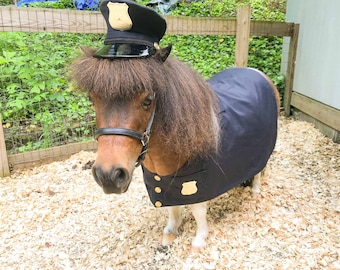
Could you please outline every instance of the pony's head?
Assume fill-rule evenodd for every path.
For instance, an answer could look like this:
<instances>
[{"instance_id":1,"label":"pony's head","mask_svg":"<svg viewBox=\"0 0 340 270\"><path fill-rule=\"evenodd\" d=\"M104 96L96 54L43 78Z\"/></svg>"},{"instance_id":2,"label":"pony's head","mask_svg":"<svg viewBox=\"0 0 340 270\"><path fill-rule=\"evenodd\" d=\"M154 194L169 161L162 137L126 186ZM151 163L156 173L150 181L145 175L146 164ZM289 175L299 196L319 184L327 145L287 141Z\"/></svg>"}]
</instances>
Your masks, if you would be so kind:
<instances>
[{"instance_id":1,"label":"pony's head","mask_svg":"<svg viewBox=\"0 0 340 270\"><path fill-rule=\"evenodd\" d=\"M77 88L87 93L94 106L96 116L98 149L97 156L93 169L93 175L98 184L102 187L105 193L121 193L126 191L130 183L135 166L143 150L143 142L141 137L151 125L151 131L148 155L169 152L169 157L180 158L186 160L207 154L218 147L219 134L218 121L216 112L217 108L215 97L208 84L193 70L185 64L171 57L167 58L171 47L162 49L152 57L128 59L104 59L93 57L94 50L84 50L84 54L75 60L71 66L71 76ZM163 160L163 162L170 162L170 160Z\"/></svg>"},{"instance_id":2,"label":"pony's head","mask_svg":"<svg viewBox=\"0 0 340 270\"><path fill-rule=\"evenodd\" d=\"M135 166L142 162L147 152L161 157L160 153L169 153L166 160L156 159L155 163L166 162L175 159L186 160L194 156L202 155L212 148L216 148L218 133L216 126L216 106L214 97L209 87L199 75L186 65L170 57L171 46L161 49L158 44L166 29L166 21L154 11L127 0L104 0L100 8L108 27L106 38L103 47L96 51L92 50L84 50L84 54L73 62L71 69L73 81L81 90L86 92L93 103L96 113L97 132L95 136L98 142L98 153L93 169L93 175L98 184L103 187L105 193L121 193L126 191L130 183Z\"/></svg>"}]
</instances>

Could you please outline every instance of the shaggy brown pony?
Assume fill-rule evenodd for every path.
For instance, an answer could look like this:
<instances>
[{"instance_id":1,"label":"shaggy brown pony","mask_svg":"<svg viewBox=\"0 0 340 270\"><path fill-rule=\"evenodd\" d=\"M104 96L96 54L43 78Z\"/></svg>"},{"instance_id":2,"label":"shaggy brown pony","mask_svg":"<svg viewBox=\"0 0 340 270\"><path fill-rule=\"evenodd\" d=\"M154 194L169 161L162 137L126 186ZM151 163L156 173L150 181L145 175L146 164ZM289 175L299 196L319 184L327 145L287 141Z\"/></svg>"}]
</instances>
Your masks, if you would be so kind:
<instances>
[{"instance_id":1,"label":"shaggy brown pony","mask_svg":"<svg viewBox=\"0 0 340 270\"><path fill-rule=\"evenodd\" d=\"M70 67L72 78L77 88L88 93L93 93L102 98L111 107L120 102L131 101L146 90L156 93L156 109L155 118L152 129L158 131L152 135L161 139L164 143L165 149L168 147L185 158L203 156L211 151L217 151L219 142L219 126L217 114L218 105L214 94L209 85L189 66L171 57L167 58L166 62L159 61L154 57L147 58L121 59L110 60L93 57L94 49L83 49L84 54L74 61Z\"/></svg>"}]
</instances>

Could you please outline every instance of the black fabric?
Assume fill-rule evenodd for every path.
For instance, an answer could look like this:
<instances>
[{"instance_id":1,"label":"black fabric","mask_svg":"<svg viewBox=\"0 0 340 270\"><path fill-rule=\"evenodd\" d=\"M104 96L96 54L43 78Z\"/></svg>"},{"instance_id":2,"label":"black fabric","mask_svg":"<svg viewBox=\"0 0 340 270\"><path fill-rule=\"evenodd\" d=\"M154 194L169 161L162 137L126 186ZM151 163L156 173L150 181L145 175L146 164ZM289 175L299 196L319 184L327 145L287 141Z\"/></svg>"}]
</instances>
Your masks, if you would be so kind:
<instances>
[{"instance_id":1,"label":"black fabric","mask_svg":"<svg viewBox=\"0 0 340 270\"><path fill-rule=\"evenodd\" d=\"M209 157L202 160L191 160L174 174L166 176L158 176L143 167L144 180L151 202L156 206L168 206L190 204L206 201L215 198L259 173L265 166L274 148L277 135L277 108L275 96L271 86L265 78L258 72L252 69L242 68L231 68L221 72L208 81L215 93L220 105L221 127L221 147L219 153L210 153ZM197 192L191 195L182 195L183 184L196 181ZM191 189L194 184L190 183Z\"/></svg>"}]
</instances>

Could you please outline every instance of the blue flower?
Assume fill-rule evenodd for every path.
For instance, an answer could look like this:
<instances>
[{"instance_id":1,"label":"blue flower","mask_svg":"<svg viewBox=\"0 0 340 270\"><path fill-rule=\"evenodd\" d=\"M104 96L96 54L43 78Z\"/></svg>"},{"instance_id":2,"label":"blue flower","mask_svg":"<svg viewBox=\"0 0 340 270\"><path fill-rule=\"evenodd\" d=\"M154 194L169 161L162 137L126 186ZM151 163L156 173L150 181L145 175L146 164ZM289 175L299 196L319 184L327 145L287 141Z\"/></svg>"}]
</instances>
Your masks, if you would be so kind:
<instances>
[{"instance_id":1,"label":"blue flower","mask_svg":"<svg viewBox=\"0 0 340 270\"><path fill-rule=\"evenodd\" d=\"M99 2L99 0L75 0L75 5L77 9L82 10L98 10Z\"/></svg>"}]
</instances>

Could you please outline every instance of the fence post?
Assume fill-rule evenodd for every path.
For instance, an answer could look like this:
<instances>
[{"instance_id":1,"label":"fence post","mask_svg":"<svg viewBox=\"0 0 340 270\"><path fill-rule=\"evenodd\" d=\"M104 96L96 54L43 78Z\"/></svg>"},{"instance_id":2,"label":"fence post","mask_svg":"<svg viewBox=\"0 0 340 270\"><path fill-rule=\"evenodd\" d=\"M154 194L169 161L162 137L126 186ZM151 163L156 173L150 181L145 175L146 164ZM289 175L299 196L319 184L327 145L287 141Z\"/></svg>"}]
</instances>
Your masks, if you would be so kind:
<instances>
[{"instance_id":1,"label":"fence post","mask_svg":"<svg viewBox=\"0 0 340 270\"><path fill-rule=\"evenodd\" d=\"M286 80L286 84L284 94L284 98L283 103L285 115L288 116L290 115L291 103L292 94L293 90L293 85L295 66L297 49L299 33L299 24L294 24L294 26L292 34L290 37L290 39L288 61Z\"/></svg>"},{"instance_id":2,"label":"fence post","mask_svg":"<svg viewBox=\"0 0 340 270\"><path fill-rule=\"evenodd\" d=\"M3 129L1 116L0 119L0 177L10 176L10 173L8 161L6 148L4 134Z\"/></svg>"},{"instance_id":3,"label":"fence post","mask_svg":"<svg viewBox=\"0 0 340 270\"><path fill-rule=\"evenodd\" d=\"M241 5L243 6L238 6L237 11L237 16L236 37L235 60L235 66L240 67L247 67L248 63L249 40L250 30L250 23L251 9L250 5Z\"/></svg>"}]
</instances>

